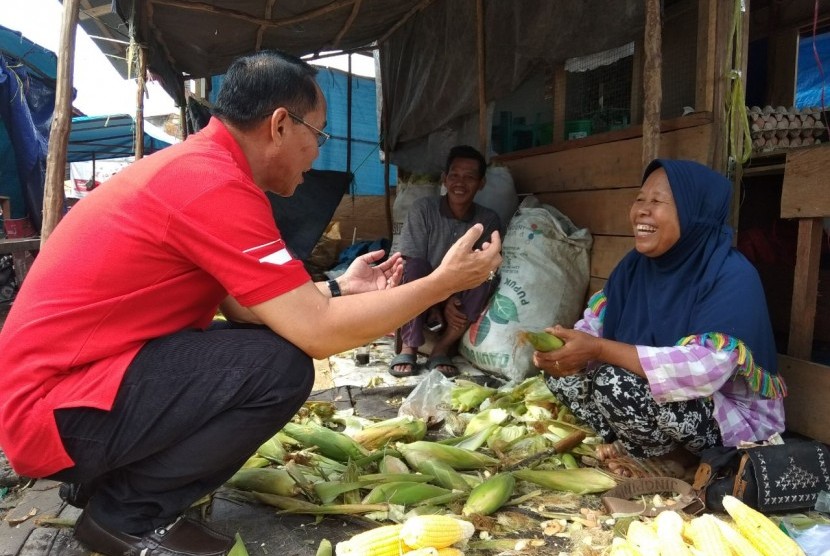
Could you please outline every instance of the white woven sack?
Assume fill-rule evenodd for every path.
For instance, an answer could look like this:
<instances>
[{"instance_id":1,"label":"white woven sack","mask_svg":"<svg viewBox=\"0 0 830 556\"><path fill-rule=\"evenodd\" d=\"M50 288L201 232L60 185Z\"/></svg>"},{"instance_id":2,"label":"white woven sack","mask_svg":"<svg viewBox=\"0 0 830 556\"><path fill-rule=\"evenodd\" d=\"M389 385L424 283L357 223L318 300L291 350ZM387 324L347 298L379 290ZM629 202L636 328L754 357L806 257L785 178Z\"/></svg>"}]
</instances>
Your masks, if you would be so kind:
<instances>
[{"instance_id":1,"label":"white woven sack","mask_svg":"<svg viewBox=\"0 0 830 556\"><path fill-rule=\"evenodd\" d=\"M586 228L576 228L569 218L550 205L541 204L535 197L531 196L524 200L510 222L503 243L503 259L499 287L478 320L465 332L460 345L461 354L477 367L501 376L512 382L520 381L539 372L532 364L532 348L528 346L517 346L516 337L519 330L539 330L557 324L571 327L581 315L590 276L590 255L592 236Z\"/></svg>"}]
</instances>

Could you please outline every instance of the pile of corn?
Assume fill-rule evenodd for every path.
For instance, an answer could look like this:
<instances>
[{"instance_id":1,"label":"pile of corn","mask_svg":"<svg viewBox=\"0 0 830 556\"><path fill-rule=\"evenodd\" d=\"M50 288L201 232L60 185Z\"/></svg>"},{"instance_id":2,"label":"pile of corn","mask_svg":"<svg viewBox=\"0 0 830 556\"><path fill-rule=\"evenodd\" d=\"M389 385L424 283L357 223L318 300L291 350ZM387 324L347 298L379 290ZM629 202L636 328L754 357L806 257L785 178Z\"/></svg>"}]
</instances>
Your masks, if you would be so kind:
<instances>
[{"instance_id":1,"label":"pile of corn","mask_svg":"<svg viewBox=\"0 0 830 556\"><path fill-rule=\"evenodd\" d=\"M608 556L637 556L656 555L691 556L695 555L718 556L804 556L803 550L771 520L734 497L727 495L722 502L732 520L731 524L712 514L705 514L686 520L678 513L670 510L661 512L649 524L642 521L631 521L625 537L615 537Z\"/></svg>"},{"instance_id":2,"label":"pile of corn","mask_svg":"<svg viewBox=\"0 0 830 556\"><path fill-rule=\"evenodd\" d=\"M591 547L587 554L656 554L647 541L636 541L643 530L659 539L672 534L677 551L683 543L702 554L732 554L700 548L717 528L679 524L672 516L657 519L668 522L658 534L658 521L648 524L635 520L627 534L612 517L584 508L582 514L552 511L545 497L566 497L580 501L580 495L602 493L616 486L617 479L596 467L580 466L591 462L600 441L594 432L576 423L572 414L551 395L540 375L511 388L493 389L457 378L452 393L453 411L445 421L442 440L426 440L427 428L423 420L404 416L375 423L334 409L333 404L308 401L288 425L264 444L227 485L247 492L257 500L288 513L319 515L357 514L376 522L378 526L337 545L337 555L460 556L466 544L469 555L487 550L521 550L533 546L538 554L560 554L561 541L577 543L571 532L581 528L608 534L601 541L596 534L579 540ZM566 453L559 453L553 446L575 436L585 439ZM766 545L777 547L775 556L792 555L770 541ZM495 538L512 531L511 539Z\"/></svg>"}]
</instances>

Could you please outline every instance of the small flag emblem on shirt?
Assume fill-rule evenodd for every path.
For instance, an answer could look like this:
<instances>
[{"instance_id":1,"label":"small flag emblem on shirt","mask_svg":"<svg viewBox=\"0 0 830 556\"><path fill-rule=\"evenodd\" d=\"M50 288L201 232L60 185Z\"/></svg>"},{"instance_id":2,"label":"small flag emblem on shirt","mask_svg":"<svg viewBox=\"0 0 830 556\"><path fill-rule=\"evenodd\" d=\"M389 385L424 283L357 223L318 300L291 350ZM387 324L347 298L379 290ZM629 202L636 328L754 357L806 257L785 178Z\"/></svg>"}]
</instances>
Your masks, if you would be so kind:
<instances>
[{"instance_id":1,"label":"small flag emblem on shirt","mask_svg":"<svg viewBox=\"0 0 830 556\"><path fill-rule=\"evenodd\" d=\"M259 262L277 265L282 265L294 259L281 239L264 244L244 250L244 252L252 255L258 258Z\"/></svg>"}]
</instances>

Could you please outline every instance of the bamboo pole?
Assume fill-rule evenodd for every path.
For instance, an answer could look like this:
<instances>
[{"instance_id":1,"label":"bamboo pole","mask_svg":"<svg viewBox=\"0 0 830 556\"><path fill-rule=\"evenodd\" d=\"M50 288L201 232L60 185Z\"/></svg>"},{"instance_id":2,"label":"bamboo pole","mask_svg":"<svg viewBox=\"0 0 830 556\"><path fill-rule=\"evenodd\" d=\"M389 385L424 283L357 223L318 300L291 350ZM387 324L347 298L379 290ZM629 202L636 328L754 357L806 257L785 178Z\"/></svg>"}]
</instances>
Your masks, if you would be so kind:
<instances>
[{"instance_id":1,"label":"bamboo pole","mask_svg":"<svg viewBox=\"0 0 830 556\"><path fill-rule=\"evenodd\" d=\"M63 184L66 171L67 149L72 117L72 91L76 28L78 20L80 0L64 0L56 83L55 107L49 137L46 171L44 189L43 214L41 230L41 245L43 245L60 220L63 212L64 198Z\"/></svg>"},{"instance_id":2,"label":"bamboo pole","mask_svg":"<svg viewBox=\"0 0 830 556\"><path fill-rule=\"evenodd\" d=\"M485 48L484 9L483 0L477 0L476 5L478 72L478 93L479 115L479 144L480 150L485 156L488 151L488 135L486 124L486 71Z\"/></svg>"},{"instance_id":3,"label":"bamboo pole","mask_svg":"<svg viewBox=\"0 0 830 556\"><path fill-rule=\"evenodd\" d=\"M144 117L144 99L146 79L146 52L144 48L139 45L136 50L136 55L138 59L138 70L136 78L137 82L136 103L135 132L135 161L140 160L144 154L144 133L143 129Z\"/></svg>"},{"instance_id":4,"label":"bamboo pole","mask_svg":"<svg viewBox=\"0 0 830 556\"><path fill-rule=\"evenodd\" d=\"M662 41L661 0L646 0L646 13L644 47L645 52L644 69L644 87L643 138L642 164L644 168L659 155L662 94Z\"/></svg>"}]
</instances>

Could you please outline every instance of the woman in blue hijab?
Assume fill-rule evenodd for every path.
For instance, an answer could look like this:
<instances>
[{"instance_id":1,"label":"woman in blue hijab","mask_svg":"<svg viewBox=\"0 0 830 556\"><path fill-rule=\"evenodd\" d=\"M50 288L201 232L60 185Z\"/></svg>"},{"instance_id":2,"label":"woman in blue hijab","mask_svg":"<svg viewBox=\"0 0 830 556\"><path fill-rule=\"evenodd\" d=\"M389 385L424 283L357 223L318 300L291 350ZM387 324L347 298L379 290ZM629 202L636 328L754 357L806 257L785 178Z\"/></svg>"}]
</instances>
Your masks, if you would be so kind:
<instances>
[{"instance_id":1,"label":"woman in blue hijab","mask_svg":"<svg viewBox=\"0 0 830 556\"><path fill-rule=\"evenodd\" d=\"M728 179L695 161L656 159L644 172L643 184L629 214L635 246L614 269L604 289L592 296L582 318L571 330L558 326L548 330L566 342L559 350L534 355L535 364L545 372L550 390L608 443L616 442L634 457L656 457L683 449L695 454L717 445L734 446L743 441L762 441L784 430L783 398L787 390L776 369L777 353L762 286L755 268L732 245L732 231L729 225L732 185ZM598 454L615 454L613 450L598 450Z\"/></svg>"}]
</instances>

